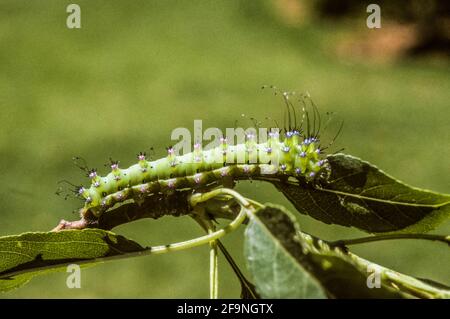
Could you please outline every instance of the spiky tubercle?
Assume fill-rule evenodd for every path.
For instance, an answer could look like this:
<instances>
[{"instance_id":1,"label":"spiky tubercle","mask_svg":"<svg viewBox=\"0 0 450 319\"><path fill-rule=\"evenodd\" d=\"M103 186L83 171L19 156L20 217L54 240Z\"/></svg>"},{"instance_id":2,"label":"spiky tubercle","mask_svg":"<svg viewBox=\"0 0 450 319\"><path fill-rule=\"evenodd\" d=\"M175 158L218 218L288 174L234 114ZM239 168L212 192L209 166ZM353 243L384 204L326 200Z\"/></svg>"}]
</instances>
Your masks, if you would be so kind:
<instances>
[{"instance_id":1,"label":"spiky tubercle","mask_svg":"<svg viewBox=\"0 0 450 319\"><path fill-rule=\"evenodd\" d=\"M81 211L83 215L90 211L94 216L98 216L109 208L120 202L130 199L138 201L146 196L161 192L169 192L177 189L192 188L200 188L215 182L222 183L231 179L241 179L263 177L301 177L310 182L327 175L329 171L329 166L319 147L317 137L302 137L298 132L294 131L286 133L284 138L281 142L277 133L270 134L267 142L257 144L253 136L247 136L246 143L235 145L228 145L226 139L221 139L221 145L216 148L208 150L202 150L199 144L194 145L194 151L185 155L176 156L173 149L169 147L167 157L152 161L147 161L143 153L138 154L138 163L124 169L119 168L118 162L111 162L111 171L107 176L101 177L95 172L90 173L91 181L90 188L80 188L79 195L85 199L85 206Z\"/></svg>"}]
</instances>

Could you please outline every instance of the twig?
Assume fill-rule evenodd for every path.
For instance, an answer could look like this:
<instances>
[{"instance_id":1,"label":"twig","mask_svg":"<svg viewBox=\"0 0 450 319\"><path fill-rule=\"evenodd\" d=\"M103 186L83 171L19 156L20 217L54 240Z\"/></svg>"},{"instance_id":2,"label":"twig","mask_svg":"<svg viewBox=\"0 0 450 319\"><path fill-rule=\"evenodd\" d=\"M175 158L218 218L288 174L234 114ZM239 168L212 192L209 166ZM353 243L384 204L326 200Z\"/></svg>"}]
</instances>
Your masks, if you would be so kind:
<instances>
[{"instance_id":1,"label":"twig","mask_svg":"<svg viewBox=\"0 0 450 319\"><path fill-rule=\"evenodd\" d=\"M334 246L338 246L343 247L348 245L361 244L366 243L386 240L407 239L415 239L435 241L441 242L445 243L450 246L450 236L429 234L388 234L384 235L379 235L359 238L351 239L340 240L329 242L329 245Z\"/></svg>"}]
</instances>

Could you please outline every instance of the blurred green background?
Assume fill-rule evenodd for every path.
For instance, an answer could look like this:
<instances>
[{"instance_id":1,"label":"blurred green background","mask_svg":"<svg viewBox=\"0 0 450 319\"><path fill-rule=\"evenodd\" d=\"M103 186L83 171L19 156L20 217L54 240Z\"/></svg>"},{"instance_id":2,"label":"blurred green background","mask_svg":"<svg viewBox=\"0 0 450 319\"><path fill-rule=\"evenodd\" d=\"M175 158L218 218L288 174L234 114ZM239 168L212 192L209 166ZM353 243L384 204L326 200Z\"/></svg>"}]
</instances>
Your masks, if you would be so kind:
<instances>
[{"instance_id":1,"label":"blurred green background","mask_svg":"<svg viewBox=\"0 0 450 319\"><path fill-rule=\"evenodd\" d=\"M371 30L366 27L366 3L355 9L360 13L344 19L328 18L318 14L313 1L277 0L253 1L74 1L81 6L81 29L67 29L66 24L66 7L71 1L36 1L0 0L0 180L0 235L49 230L62 218L74 220L77 216L72 211L81 205L79 201L55 195L58 180L67 179L76 184L89 183L72 163L72 156L83 156L91 166L107 172L103 166L111 156L126 166L135 162L135 153L154 147L158 155L163 155L165 147L171 144L170 133L176 127L192 128L194 119L202 119L205 127L233 127L237 118L244 127L241 112L263 121L266 116L281 119L282 101L268 92L261 92L261 84L273 84L286 90L309 91L322 112L337 111L337 119L345 119L345 127L335 146L373 163L406 183L444 193L449 193L450 90L449 59L441 52L418 56L407 54L415 42L408 31L399 32L394 16L389 23L382 19L382 29ZM0 298L41 297L208 298L208 248L200 247L192 250L157 256L118 261L82 270L82 289L68 289L65 283L67 274L61 273L35 278L31 283ZM450 254L444 245L418 241L393 241L356 246L354 251L363 257L405 273L450 284ZM146 245L164 244L201 235L202 231L188 218L167 217L159 220L145 220L119 227L115 231ZM302 229L325 239L346 238L363 234L355 229L325 225L305 216L299 216ZM271 185L242 182L237 187L245 195L262 202L271 201L294 209ZM220 262L220 297L239 297L239 285L225 261ZM242 230L224 238L225 244L242 266ZM438 228L435 233L450 233L450 222Z\"/></svg>"}]
</instances>

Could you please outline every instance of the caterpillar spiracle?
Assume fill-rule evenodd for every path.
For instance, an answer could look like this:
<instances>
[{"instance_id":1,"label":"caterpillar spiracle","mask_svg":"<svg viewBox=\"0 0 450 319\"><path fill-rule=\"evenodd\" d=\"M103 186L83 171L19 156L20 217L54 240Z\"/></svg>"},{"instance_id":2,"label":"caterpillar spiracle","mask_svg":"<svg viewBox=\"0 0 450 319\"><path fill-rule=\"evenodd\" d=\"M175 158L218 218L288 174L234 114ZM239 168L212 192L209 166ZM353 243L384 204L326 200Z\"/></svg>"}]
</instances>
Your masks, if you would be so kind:
<instances>
[{"instance_id":1,"label":"caterpillar spiracle","mask_svg":"<svg viewBox=\"0 0 450 319\"><path fill-rule=\"evenodd\" d=\"M330 167L325 157L324 150L320 145L319 136L319 130L311 132L308 118L306 131L292 125L289 118L289 126L280 132L276 130L270 130L265 141L258 143L255 134L246 134L244 143L233 145L224 137L220 138L220 145L211 149L203 150L201 144L195 144L192 152L177 156L173 147L168 148L166 157L151 161L147 160L146 154L141 152L137 156L137 163L127 168L121 169L118 161L110 161L111 172L105 176L100 176L96 170L89 170L88 175L92 184L88 187L79 187L76 192L78 196L84 199L84 206L80 211L82 217L98 218L101 214L118 203L129 200L133 200L139 203L147 196L159 193L169 193L176 190L187 189L198 190L213 185L228 185L236 180L266 178L276 178L280 179L295 178L311 183L315 183L328 177L330 173Z\"/></svg>"}]
</instances>

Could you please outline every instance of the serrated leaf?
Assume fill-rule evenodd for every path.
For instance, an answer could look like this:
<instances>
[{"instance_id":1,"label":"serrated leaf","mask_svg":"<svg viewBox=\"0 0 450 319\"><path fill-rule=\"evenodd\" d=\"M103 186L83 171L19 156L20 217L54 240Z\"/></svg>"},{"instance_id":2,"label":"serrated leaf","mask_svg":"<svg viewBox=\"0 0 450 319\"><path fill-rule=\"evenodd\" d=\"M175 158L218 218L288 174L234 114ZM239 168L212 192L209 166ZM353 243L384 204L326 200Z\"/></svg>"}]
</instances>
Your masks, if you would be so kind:
<instances>
[{"instance_id":1,"label":"serrated leaf","mask_svg":"<svg viewBox=\"0 0 450 319\"><path fill-rule=\"evenodd\" d=\"M450 196L416 188L407 185L393 178L369 163L345 154L328 155L328 160L331 166L331 174L329 181L318 187L275 181L271 182L291 201L298 211L326 223L347 226L352 226L371 233L394 232L426 232L432 230L439 224L450 217Z\"/></svg>"},{"instance_id":2,"label":"serrated leaf","mask_svg":"<svg viewBox=\"0 0 450 319\"><path fill-rule=\"evenodd\" d=\"M0 291L6 291L20 286L26 283L34 276L57 271L65 270L65 266L75 263L85 265L90 265L110 259L147 250L135 242L110 232L97 229L87 229L85 230L70 230L58 232L40 232L26 233L19 235L0 237Z\"/></svg>"},{"instance_id":3,"label":"serrated leaf","mask_svg":"<svg viewBox=\"0 0 450 319\"><path fill-rule=\"evenodd\" d=\"M320 298L326 296L337 298L407 298L414 297L437 298L449 298L450 292L445 289L439 289L435 286L372 263L346 251L339 247L332 247L326 242L301 232L291 213L281 207L267 204L266 207L257 211L250 221L245 234L244 250L248 266L259 294L264 298ZM380 287L370 289L367 283L369 274L368 269L378 269L381 277Z\"/></svg>"}]
</instances>

